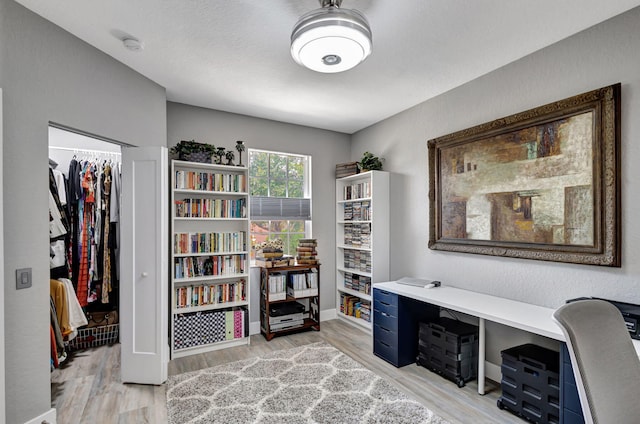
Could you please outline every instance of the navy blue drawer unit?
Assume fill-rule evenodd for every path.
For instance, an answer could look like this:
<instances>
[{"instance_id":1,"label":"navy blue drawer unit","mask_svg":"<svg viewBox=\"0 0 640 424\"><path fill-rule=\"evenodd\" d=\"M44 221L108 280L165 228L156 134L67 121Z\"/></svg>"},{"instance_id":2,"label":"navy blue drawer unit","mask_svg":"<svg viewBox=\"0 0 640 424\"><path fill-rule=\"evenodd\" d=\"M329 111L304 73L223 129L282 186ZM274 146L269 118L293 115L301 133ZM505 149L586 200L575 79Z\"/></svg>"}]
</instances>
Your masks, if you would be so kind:
<instances>
[{"instance_id":1,"label":"navy blue drawer unit","mask_svg":"<svg viewBox=\"0 0 640 424\"><path fill-rule=\"evenodd\" d=\"M418 350L418 322L433 319L439 315L439 308L434 306L388 292L374 287L373 294L373 339L374 343L373 350L374 354L397 367L401 367L416 362Z\"/></svg>"},{"instance_id":2,"label":"navy blue drawer unit","mask_svg":"<svg viewBox=\"0 0 640 424\"><path fill-rule=\"evenodd\" d=\"M563 424L583 424L585 423L579 398L578 391L567 346L565 343L560 343L560 349L561 365L560 370L561 392L560 405Z\"/></svg>"}]
</instances>

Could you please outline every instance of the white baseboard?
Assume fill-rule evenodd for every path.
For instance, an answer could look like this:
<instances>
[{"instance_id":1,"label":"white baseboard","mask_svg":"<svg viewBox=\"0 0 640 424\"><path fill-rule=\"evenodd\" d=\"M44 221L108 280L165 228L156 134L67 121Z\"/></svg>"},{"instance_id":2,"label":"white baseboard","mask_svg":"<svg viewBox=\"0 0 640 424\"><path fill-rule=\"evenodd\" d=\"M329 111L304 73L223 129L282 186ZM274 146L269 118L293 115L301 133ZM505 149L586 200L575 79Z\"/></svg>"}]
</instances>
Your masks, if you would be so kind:
<instances>
[{"instance_id":1,"label":"white baseboard","mask_svg":"<svg viewBox=\"0 0 640 424\"><path fill-rule=\"evenodd\" d=\"M502 375L501 372L501 367L498 365L485 361L485 377L494 381L495 382L500 383Z\"/></svg>"},{"instance_id":2,"label":"white baseboard","mask_svg":"<svg viewBox=\"0 0 640 424\"><path fill-rule=\"evenodd\" d=\"M25 424L56 424L56 409L53 408L51 409L45 413L26 422Z\"/></svg>"},{"instance_id":3,"label":"white baseboard","mask_svg":"<svg viewBox=\"0 0 640 424\"><path fill-rule=\"evenodd\" d=\"M321 310L320 313L320 322L335 319L337 318L337 313L335 308L333 309L325 310Z\"/></svg>"}]
</instances>

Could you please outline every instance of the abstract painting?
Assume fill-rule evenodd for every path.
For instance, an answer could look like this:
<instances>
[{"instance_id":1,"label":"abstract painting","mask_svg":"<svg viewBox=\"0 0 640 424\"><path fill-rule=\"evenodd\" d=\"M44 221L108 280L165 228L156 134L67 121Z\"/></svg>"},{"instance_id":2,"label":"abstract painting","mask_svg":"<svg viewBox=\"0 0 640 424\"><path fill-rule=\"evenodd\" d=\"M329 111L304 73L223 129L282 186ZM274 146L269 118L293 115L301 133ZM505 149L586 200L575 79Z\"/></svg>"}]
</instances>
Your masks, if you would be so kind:
<instances>
[{"instance_id":1,"label":"abstract painting","mask_svg":"<svg viewBox=\"0 0 640 424\"><path fill-rule=\"evenodd\" d=\"M607 266L620 267L620 121L620 84L616 84L428 141L429 166L430 236L429 245L430 249Z\"/></svg>"}]
</instances>

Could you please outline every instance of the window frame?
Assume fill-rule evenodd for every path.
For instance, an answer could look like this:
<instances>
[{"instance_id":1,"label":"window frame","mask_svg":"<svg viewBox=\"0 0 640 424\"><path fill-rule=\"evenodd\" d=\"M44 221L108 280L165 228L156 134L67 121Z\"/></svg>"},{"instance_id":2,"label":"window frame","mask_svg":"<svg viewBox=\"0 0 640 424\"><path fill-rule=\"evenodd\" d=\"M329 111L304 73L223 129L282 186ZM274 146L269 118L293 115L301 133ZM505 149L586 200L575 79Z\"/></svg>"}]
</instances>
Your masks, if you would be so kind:
<instances>
[{"instance_id":1,"label":"window frame","mask_svg":"<svg viewBox=\"0 0 640 424\"><path fill-rule=\"evenodd\" d=\"M301 154L250 148L248 152L249 197L264 197L298 199L309 199L310 205L312 201L311 190L312 185L311 176L311 168L312 156ZM266 238L271 239L276 237L285 239L285 250L284 254L295 256L295 252L287 252L292 235L304 238L309 238L312 233L311 229L312 223L312 219L291 219L288 217L282 217L285 219L274 219L274 217L263 218L250 216L250 224L251 260L253 265L255 260L255 256L253 248L256 232L253 231L253 222L267 222L267 227ZM303 197L289 197L290 189L289 181L300 181L290 179L289 164L289 157L301 158L303 162L303 166L302 187ZM251 162L253 153L267 154L267 164L266 175L252 175ZM272 178L272 164L271 155L287 156L286 173L285 179L280 176ZM254 178L263 178L266 180L267 196L253 194L251 180ZM285 197L279 196L271 196L271 181L284 181L285 185ZM272 230L274 221L286 221L287 232L273 232ZM303 223L304 228L304 232L291 232L291 222L299 221Z\"/></svg>"}]
</instances>

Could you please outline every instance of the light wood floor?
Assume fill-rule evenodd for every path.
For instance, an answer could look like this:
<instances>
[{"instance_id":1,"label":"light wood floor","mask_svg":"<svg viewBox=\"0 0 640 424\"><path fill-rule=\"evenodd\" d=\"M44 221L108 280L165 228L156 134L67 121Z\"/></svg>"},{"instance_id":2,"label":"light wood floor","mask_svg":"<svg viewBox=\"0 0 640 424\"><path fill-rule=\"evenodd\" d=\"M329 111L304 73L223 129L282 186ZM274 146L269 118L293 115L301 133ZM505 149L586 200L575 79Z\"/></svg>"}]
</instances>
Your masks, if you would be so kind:
<instances>
[{"instance_id":1,"label":"light wood floor","mask_svg":"<svg viewBox=\"0 0 640 424\"><path fill-rule=\"evenodd\" d=\"M370 335L340 320L322 321L320 332L311 331L287 336L276 337L268 343L261 335L252 336L250 346L236 347L177 359L170 362L169 375L206 368L223 363L259 356L266 352L285 349L319 341L326 341L383 377L442 417L454 424L505 424L526 422L505 411L499 410L496 405L501 390L495 385L488 387L488 393L483 396L477 395L477 383L470 382L462 388L422 367L411 365L398 369L373 355L371 346L372 340ZM89 423L93 424L112 423L150 423L157 424L167 422L165 385L153 386L120 383L120 344L105 346L76 353L58 369L51 372L52 406L57 409L57 424Z\"/></svg>"}]
</instances>

